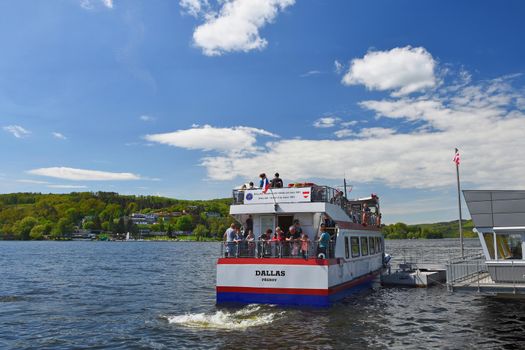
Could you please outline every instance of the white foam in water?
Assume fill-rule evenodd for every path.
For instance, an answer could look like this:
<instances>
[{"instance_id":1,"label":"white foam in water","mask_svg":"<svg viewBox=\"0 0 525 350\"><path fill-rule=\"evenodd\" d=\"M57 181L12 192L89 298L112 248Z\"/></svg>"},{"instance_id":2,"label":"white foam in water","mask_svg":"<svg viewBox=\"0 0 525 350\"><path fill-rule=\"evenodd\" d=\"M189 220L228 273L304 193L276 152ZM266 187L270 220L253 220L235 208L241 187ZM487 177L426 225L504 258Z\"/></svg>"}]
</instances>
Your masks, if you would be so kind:
<instances>
[{"instance_id":1,"label":"white foam in water","mask_svg":"<svg viewBox=\"0 0 525 350\"><path fill-rule=\"evenodd\" d=\"M256 305L248 305L248 306L235 312L219 311L213 314L197 313L193 314L189 313L184 315L176 316L168 316L167 319L169 323L182 325L187 327L198 328L229 329L229 330L244 329L251 327L263 325L271 323L280 313L270 312L260 312L261 307Z\"/></svg>"}]
</instances>

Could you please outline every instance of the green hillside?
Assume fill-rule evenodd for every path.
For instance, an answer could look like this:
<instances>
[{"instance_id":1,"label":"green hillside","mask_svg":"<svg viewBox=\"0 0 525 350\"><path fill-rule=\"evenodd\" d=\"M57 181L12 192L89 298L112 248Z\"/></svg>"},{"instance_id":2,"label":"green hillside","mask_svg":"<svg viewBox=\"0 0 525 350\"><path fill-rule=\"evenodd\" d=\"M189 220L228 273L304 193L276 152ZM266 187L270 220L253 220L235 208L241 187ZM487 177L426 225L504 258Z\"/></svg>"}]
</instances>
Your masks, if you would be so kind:
<instances>
[{"instance_id":1,"label":"green hillside","mask_svg":"<svg viewBox=\"0 0 525 350\"><path fill-rule=\"evenodd\" d=\"M70 237L72 232L80 230L87 230L108 235L129 232L136 235L141 232L164 232L168 236L172 236L174 232L196 233L201 238L211 237L223 232L231 221L228 214L231 199L197 200L180 200L154 196L139 196L121 195L111 192L83 192L66 194L18 193L0 195L0 239L28 240L33 239L64 239ZM150 214L158 218L152 223L136 225L130 218L133 214Z\"/></svg>"},{"instance_id":2,"label":"green hillside","mask_svg":"<svg viewBox=\"0 0 525 350\"><path fill-rule=\"evenodd\" d=\"M382 231L387 239L423 238L454 238L459 237L459 233L458 220L454 220L456 221L409 225L403 223L399 223L383 226ZM462 228L464 237L477 237L475 233L472 230L474 226L471 220L462 220Z\"/></svg>"}]
</instances>

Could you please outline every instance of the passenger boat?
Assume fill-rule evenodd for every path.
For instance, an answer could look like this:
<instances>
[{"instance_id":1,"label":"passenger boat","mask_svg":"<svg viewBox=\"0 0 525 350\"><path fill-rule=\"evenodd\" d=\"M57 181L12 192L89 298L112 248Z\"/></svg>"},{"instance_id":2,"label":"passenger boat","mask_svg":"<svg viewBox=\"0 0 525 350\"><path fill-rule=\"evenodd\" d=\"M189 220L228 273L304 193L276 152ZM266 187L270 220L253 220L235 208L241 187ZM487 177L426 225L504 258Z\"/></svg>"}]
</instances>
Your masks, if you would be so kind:
<instances>
[{"instance_id":1,"label":"passenger boat","mask_svg":"<svg viewBox=\"0 0 525 350\"><path fill-rule=\"evenodd\" d=\"M230 208L230 213L240 225L245 225L247 219L252 218L254 236L258 238L252 241L225 242L222 246L221 257L217 260L216 304L235 302L290 305L328 306L353 292L370 286L383 267L384 251L384 240L380 231L381 219L378 196L374 195L349 201L342 192L327 186L304 183L291 185L287 188L272 188L265 192L261 189L233 191L233 203ZM292 240L272 240L258 239L268 229L275 230L276 226L286 231L297 221L310 242ZM326 249L319 249L318 235L324 223L331 239ZM301 247L305 250L302 254Z\"/></svg>"}]
</instances>

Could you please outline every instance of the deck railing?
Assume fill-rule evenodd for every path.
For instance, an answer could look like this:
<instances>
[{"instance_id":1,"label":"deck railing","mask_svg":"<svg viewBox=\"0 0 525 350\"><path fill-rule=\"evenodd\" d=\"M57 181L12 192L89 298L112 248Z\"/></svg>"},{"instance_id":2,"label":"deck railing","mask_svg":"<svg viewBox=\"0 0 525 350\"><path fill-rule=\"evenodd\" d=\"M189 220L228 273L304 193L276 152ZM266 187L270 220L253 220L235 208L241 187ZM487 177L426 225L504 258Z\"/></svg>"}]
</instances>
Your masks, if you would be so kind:
<instances>
[{"instance_id":1,"label":"deck railing","mask_svg":"<svg viewBox=\"0 0 525 350\"><path fill-rule=\"evenodd\" d=\"M356 209L352 206L352 202L343 196L343 192L328 186L320 186L314 185L307 188L311 188L311 202L321 202L333 204L341 207L348 215L351 219L353 223L365 226L376 227L381 227L381 218L379 212L369 212L364 215L361 209ZM232 191L233 203L235 205L245 204L244 203L245 190L237 189ZM284 190L287 188L277 188L271 190L276 191ZM285 203L281 201L276 200L277 203Z\"/></svg>"},{"instance_id":2,"label":"deck railing","mask_svg":"<svg viewBox=\"0 0 525 350\"><path fill-rule=\"evenodd\" d=\"M391 248L388 252L392 257L391 264L416 264L420 263L431 264L444 264L456 262L461 262L467 260L472 261L484 258L480 248L464 248L464 254L462 258L460 248L438 248L440 247L433 248L430 252L426 246L425 248Z\"/></svg>"},{"instance_id":3,"label":"deck railing","mask_svg":"<svg viewBox=\"0 0 525 350\"><path fill-rule=\"evenodd\" d=\"M326 249L323 249L318 246L318 242L310 242L305 246L306 250L302 250L303 246L301 241L269 241L265 240L253 241L248 241L244 240L235 242L223 242L221 245L221 256L228 258L301 258L306 259L319 257L319 253L323 253L325 258L334 258L335 242L331 241Z\"/></svg>"},{"instance_id":4,"label":"deck railing","mask_svg":"<svg viewBox=\"0 0 525 350\"><path fill-rule=\"evenodd\" d=\"M455 284L463 282L472 279L473 282L478 284L483 276L488 275L488 270L484 259L479 259L477 260L463 261L459 261L447 263L446 268L446 274L447 288L450 292L453 290Z\"/></svg>"}]
</instances>

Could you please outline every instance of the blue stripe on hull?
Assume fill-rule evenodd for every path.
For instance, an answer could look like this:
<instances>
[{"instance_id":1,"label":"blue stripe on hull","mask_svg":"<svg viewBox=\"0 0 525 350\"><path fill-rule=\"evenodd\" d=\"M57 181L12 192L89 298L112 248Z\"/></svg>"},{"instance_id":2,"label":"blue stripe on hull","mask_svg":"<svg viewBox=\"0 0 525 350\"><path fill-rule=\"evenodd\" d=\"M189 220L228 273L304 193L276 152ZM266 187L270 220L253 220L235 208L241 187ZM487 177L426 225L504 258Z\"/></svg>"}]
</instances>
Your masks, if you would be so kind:
<instances>
[{"instance_id":1,"label":"blue stripe on hull","mask_svg":"<svg viewBox=\"0 0 525 350\"><path fill-rule=\"evenodd\" d=\"M330 296L306 295L280 294L245 293L233 292L221 292L217 294L217 304L227 303L258 304L296 305L305 305L322 307L326 307L330 305Z\"/></svg>"},{"instance_id":2,"label":"blue stripe on hull","mask_svg":"<svg viewBox=\"0 0 525 350\"><path fill-rule=\"evenodd\" d=\"M327 307L334 303L352 294L371 287L373 283L373 279L368 279L359 284L330 295L325 296L317 295L281 294L259 293L225 292L218 292L216 298L216 303L219 304L225 303L258 304L270 304L285 305L304 306Z\"/></svg>"}]
</instances>

